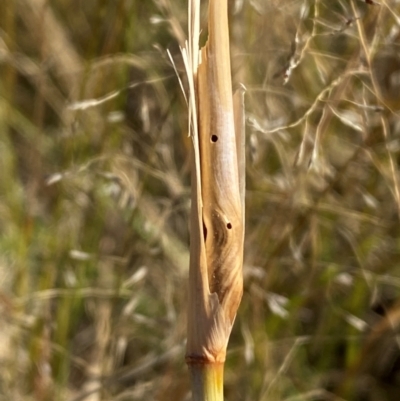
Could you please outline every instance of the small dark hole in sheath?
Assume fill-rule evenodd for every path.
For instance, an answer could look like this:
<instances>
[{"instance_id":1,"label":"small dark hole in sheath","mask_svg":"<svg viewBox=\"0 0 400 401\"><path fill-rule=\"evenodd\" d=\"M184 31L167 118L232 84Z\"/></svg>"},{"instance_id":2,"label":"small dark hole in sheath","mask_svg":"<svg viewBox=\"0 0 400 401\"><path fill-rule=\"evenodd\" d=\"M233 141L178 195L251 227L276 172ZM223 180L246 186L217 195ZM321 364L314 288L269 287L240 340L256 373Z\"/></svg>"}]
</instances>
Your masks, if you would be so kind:
<instances>
[{"instance_id":1,"label":"small dark hole in sheath","mask_svg":"<svg viewBox=\"0 0 400 401\"><path fill-rule=\"evenodd\" d=\"M203 224L203 233L204 241L206 241L207 237L207 229L204 223Z\"/></svg>"},{"instance_id":2,"label":"small dark hole in sheath","mask_svg":"<svg viewBox=\"0 0 400 401\"><path fill-rule=\"evenodd\" d=\"M227 223L227 227L228 229L232 229L232 224L231 223Z\"/></svg>"},{"instance_id":3,"label":"small dark hole in sheath","mask_svg":"<svg viewBox=\"0 0 400 401\"><path fill-rule=\"evenodd\" d=\"M211 141L215 143L216 142L218 141L218 136L216 135L212 135L211 137Z\"/></svg>"}]
</instances>

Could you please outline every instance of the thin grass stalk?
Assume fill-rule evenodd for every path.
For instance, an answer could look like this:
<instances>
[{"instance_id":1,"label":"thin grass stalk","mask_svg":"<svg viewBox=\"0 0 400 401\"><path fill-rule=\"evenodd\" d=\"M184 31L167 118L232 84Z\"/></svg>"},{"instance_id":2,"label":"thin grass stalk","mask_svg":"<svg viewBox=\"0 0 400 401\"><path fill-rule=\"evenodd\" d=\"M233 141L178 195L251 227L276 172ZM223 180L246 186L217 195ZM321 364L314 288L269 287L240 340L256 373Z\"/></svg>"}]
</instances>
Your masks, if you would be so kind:
<instances>
[{"instance_id":1,"label":"thin grass stalk","mask_svg":"<svg viewBox=\"0 0 400 401\"><path fill-rule=\"evenodd\" d=\"M191 374L193 401L223 401L223 371L228 341L242 296L243 286L242 274L244 227L244 145L242 107L243 93L237 93L233 102L230 61L227 0L210 0L208 12L209 21L208 28L209 36L206 45L198 53L199 23L199 1L193 0L189 5L189 45L182 51L189 79L189 114L191 121L190 131L193 143L191 233L190 256L188 324L188 336L186 358Z\"/></svg>"}]
</instances>

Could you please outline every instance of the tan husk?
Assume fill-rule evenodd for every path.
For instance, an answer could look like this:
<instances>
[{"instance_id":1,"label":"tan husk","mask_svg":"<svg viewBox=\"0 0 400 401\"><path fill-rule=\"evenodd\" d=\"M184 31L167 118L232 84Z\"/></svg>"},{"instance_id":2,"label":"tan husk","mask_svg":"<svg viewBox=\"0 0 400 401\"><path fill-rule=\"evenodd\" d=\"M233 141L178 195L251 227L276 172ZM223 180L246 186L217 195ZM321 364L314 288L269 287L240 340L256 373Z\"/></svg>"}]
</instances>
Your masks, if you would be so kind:
<instances>
[{"instance_id":1,"label":"tan husk","mask_svg":"<svg viewBox=\"0 0 400 401\"><path fill-rule=\"evenodd\" d=\"M235 136L234 110L232 96L227 7L227 0L209 0L209 35L207 45L202 49L197 75L194 73L197 113L197 130L199 139L194 141L192 177L191 251L189 286L189 304L187 358L188 363L207 363L224 362L228 340L242 295L242 273L244 228L243 221L244 190L244 173L238 171L238 165L244 169L244 153L242 149L237 149L237 144L243 145L243 139ZM238 129L238 136L243 135L242 129Z\"/></svg>"}]
</instances>

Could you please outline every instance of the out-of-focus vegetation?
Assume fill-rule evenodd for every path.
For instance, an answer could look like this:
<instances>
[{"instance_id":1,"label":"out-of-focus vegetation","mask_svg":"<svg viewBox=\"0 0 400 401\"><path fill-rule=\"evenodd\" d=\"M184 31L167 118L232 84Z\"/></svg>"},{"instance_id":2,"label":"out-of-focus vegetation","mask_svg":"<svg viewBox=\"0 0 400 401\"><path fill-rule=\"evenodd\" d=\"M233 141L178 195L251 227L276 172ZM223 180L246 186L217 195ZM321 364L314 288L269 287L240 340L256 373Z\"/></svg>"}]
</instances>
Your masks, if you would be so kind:
<instances>
[{"instance_id":1,"label":"out-of-focus vegetation","mask_svg":"<svg viewBox=\"0 0 400 401\"><path fill-rule=\"evenodd\" d=\"M0 18L0 400L188 400L190 396L184 357L188 265L189 149L186 105L165 49L170 49L179 73L184 73L178 45L184 41L187 21L186 1L154 0L80 1L2 0ZM400 322L400 181L400 4L398 0L363 1L349 0L231 0L231 47L234 81L247 86L247 188L245 264L245 293L231 339L226 370L226 400L264 401L344 400L353 401L398 401L400 392L400 359L398 333Z\"/></svg>"}]
</instances>

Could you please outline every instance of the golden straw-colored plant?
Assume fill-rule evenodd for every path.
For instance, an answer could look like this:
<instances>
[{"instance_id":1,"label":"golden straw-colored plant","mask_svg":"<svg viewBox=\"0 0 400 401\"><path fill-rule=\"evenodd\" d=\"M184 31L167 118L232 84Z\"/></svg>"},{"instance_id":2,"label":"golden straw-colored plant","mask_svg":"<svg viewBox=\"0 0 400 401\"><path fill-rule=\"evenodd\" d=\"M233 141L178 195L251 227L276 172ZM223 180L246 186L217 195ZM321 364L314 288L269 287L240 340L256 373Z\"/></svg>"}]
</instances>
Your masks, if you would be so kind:
<instances>
[{"instance_id":1,"label":"golden straw-colored plant","mask_svg":"<svg viewBox=\"0 0 400 401\"><path fill-rule=\"evenodd\" d=\"M189 99L190 131L193 144L191 232L189 287L188 333L186 359L191 373L193 397L195 401L206 400L223 400L223 371L227 345L242 295L242 278L244 222L244 144L242 106L243 90L232 96L227 0L210 0L208 12L208 42L199 52L199 0L189 1L189 41L182 51L189 79L190 94Z\"/></svg>"}]
</instances>

